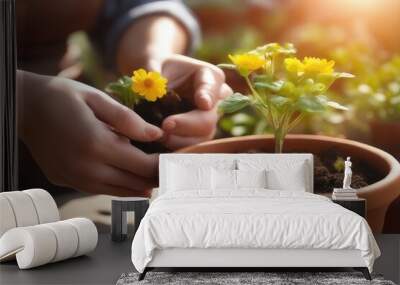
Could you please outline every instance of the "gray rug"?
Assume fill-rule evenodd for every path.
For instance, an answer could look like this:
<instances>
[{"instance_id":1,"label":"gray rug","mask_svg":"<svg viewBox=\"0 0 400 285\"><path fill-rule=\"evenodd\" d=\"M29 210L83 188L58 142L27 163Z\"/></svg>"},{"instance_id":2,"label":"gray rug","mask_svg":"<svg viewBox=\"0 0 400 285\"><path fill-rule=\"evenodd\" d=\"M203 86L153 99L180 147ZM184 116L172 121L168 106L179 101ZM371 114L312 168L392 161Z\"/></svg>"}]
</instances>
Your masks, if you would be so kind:
<instances>
[{"instance_id":1,"label":"gray rug","mask_svg":"<svg viewBox=\"0 0 400 285\"><path fill-rule=\"evenodd\" d=\"M151 284L164 285L162 284L177 285L195 284L232 285L260 284L277 285L318 284L330 285L363 284L396 285L392 281L384 280L382 276L378 275L372 275L373 281L366 280L361 273L357 272L267 272L148 272L144 280L138 282L138 273L134 273L122 274L116 285L131 285L138 284L142 285Z\"/></svg>"}]
</instances>

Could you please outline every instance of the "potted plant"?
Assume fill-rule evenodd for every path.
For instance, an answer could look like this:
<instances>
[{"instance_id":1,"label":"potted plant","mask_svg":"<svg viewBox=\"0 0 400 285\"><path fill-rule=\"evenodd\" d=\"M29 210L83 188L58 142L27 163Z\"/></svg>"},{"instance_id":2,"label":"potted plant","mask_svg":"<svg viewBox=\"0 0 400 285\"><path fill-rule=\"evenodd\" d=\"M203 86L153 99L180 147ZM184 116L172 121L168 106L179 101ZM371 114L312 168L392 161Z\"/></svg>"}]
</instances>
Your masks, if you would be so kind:
<instances>
[{"instance_id":1,"label":"potted plant","mask_svg":"<svg viewBox=\"0 0 400 285\"><path fill-rule=\"evenodd\" d=\"M304 152L313 153L316 160L314 172L314 192L321 194L326 194L326 185L330 186L330 191L335 187L340 186L341 178L339 168L341 158L348 156L352 157L355 174L364 179L363 183L351 186L359 189L359 196L368 199L368 220L374 232L382 232L386 213L389 205L400 194L400 165L392 156L383 151L365 144L344 139L312 135L286 135L308 112L324 112L327 108L348 109L334 101L324 94L336 79L353 77L347 73L339 73L334 71L334 62L316 58L306 58L302 60L294 57L296 51L292 45L269 44L244 54L229 56L233 64L224 64L220 66L237 71L245 78L249 88L249 96L236 93L224 100L220 105L223 112L234 112L246 107L251 106L258 111L270 127L273 135L260 135L221 139L208 142L182 149L181 152L207 153L218 152L228 153L245 152Z\"/></svg>"},{"instance_id":2,"label":"potted plant","mask_svg":"<svg viewBox=\"0 0 400 285\"><path fill-rule=\"evenodd\" d=\"M246 53L229 56L233 64L220 64L219 67L236 70L244 78L250 91L249 97L239 93L235 93L220 104L220 109L225 113L233 113L251 104L264 118L271 128L275 138L275 152L281 153L286 134L299 123L306 113L320 113L329 108L334 108L342 110L348 109L327 97L329 87L339 78L352 78L352 74L335 72L333 68L335 62L317 58L306 57L302 60L294 57L296 50L292 44L280 45L276 43L271 43Z\"/></svg>"}]
</instances>

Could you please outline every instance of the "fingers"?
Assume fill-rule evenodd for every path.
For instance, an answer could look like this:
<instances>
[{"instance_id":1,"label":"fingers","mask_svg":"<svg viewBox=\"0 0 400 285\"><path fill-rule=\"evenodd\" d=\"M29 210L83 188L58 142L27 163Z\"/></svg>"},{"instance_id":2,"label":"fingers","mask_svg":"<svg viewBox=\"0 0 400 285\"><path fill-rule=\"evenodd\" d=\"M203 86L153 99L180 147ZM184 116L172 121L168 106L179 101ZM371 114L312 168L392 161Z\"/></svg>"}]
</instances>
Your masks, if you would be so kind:
<instances>
[{"instance_id":1,"label":"fingers","mask_svg":"<svg viewBox=\"0 0 400 285\"><path fill-rule=\"evenodd\" d=\"M158 154L147 154L133 146L130 143L116 142L112 150L106 153L106 160L112 165L120 169L124 170L142 177L148 178L152 178L157 176L158 168Z\"/></svg>"},{"instance_id":2,"label":"fingers","mask_svg":"<svg viewBox=\"0 0 400 285\"><path fill-rule=\"evenodd\" d=\"M225 83L221 85L219 97L221 99L223 99L233 94L233 90Z\"/></svg>"},{"instance_id":3,"label":"fingers","mask_svg":"<svg viewBox=\"0 0 400 285\"><path fill-rule=\"evenodd\" d=\"M155 185L155 183L149 179L144 178L114 167L107 166L100 170L97 171L98 178L98 182L110 186L118 187L118 188L127 190L131 192L130 194L132 197L132 192L140 193L145 194L151 191L151 190Z\"/></svg>"},{"instance_id":4,"label":"fingers","mask_svg":"<svg viewBox=\"0 0 400 285\"><path fill-rule=\"evenodd\" d=\"M218 118L215 108L209 111L205 111L196 109L188 112L169 116L163 121L162 125L162 129L166 132L170 134L187 137L195 137L206 136L213 132L216 127L216 125Z\"/></svg>"},{"instance_id":5,"label":"fingers","mask_svg":"<svg viewBox=\"0 0 400 285\"><path fill-rule=\"evenodd\" d=\"M133 111L126 107L99 91L101 93L89 93L85 98L87 104L98 119L113 127L116 131L133 140L147 142L156 140L162 137L162 130L155 126L146 122L138 115Z\"/></svg>"},{"instance_id":6,"label":"fingers","mask_svg":"<svg viewBox=\"0 0 400 285\"><path fill-rule=\"evenodd\" d=\"M100 140L96 146L83 149L79 159L74 158L66 159L63 168L63 173L67 177L60 177L64 184L83 191L94 193L103 193L111 195L126 196L148 196L148 190L155 186L155 178L157 177L158 155L148 155L136 148L124 137L108 130L108 133L102 135Z\"/></svg>"},{"instance_id":7,"label":"fingers","mask_svg":"<svg viewBox=\"0 0 400 285\"><path fill-rule=\"evenodd\" d=\"M220 98L220 94L221 88L224 83L225 78L218 73L220 72L206 67L204 68L200 68L196 73L194 79L194 88L195 92L194 95L194 99L195 105L199 108L203 110L209 110L213 108Z\"/></svg>"},{"instance_id":8,"label":"fingers","mask_svg":"<svg viewBox=\"0 0 400 285\"><path fill-rule=\"evenodd\" d=\"M193 76L193 84L194 92L192 96L196 106L197 107L204 110L209 110L213 108L219 99L221 88L225 81L225 76L222 70L215 66L208 63L183 56L175 55L167 59L163 64L162 72L169 80L169 88L173 89L179 86L190 77ZM226 87L224 87L225 91Z\"/></svg>"},{"instance_id":9,"label":"fingers","mask_svg":"<svg viewBox=\"0 0 400 285\"><path fill-rule=\"evenodd\" d=\"M165 118L162 124L162 128L166 133L182 136L188 137L193 136L198 137L207 136L215 130L218 118L216 110L216 105L212 110L206 111L201 110L197 109L189 112L170 116ZM222 99L232 94L232 89L228 85L224 83L220 88L218 97Z\"/></svg>"},{"instance_id":10,"label":"fingers","mask_svg":"<svg viewBox=\"0 0 400 285\"><path fill-rule=\"evenodd\" d=\"M152 189L155 185L154 181L117 168L106 164L101 164L94 162L86 163L80 167L79 175L75 176L80 178L73 181L74 188L87 192L105 194L119 196L149 196Z\"/></svg>"},{"instance_id":11,"label":"fingers","mask_svg":"<svg viewBox=\"0 0 400 285\"><path fill-rule=\"evenodd\" d=\"M171 150L175 150L192 145L207 141L214 135L214 133L209 136L201 137L185 137L172 135L168 135L165 140L164 144L167 148Z\"/></svg>"}]
</instances>

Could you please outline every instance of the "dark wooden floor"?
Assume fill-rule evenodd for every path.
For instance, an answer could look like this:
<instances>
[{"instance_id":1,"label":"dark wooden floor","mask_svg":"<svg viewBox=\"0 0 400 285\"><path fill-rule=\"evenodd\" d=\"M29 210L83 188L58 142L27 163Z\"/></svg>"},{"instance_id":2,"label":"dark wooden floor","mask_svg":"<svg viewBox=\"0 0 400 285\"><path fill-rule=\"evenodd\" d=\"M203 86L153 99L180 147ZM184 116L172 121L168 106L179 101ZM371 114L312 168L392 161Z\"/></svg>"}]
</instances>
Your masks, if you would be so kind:
<instances>
[{"instance_id":1,"label":"dark wooden floor","mask_svg":"<svg viewBox=\"0 0 400 285\"><path fill-rule=\"evenodd\" d=\"M110 240L110 235L102 233L99 237L99 243L96 250L88 256L81 257L43 266L29 270L19 270L15 262L11 262L0 265L0 285L33 284L115 284L121 274L125 272L130 272L134 270L130 257L131 240L120 243L115 243ZM374 272L383 274L385 278L393 281L396 283L400 283L400 235L379 235L376 238L383 255L376 261L375 265Z\"/></svg>"}]
</instances>

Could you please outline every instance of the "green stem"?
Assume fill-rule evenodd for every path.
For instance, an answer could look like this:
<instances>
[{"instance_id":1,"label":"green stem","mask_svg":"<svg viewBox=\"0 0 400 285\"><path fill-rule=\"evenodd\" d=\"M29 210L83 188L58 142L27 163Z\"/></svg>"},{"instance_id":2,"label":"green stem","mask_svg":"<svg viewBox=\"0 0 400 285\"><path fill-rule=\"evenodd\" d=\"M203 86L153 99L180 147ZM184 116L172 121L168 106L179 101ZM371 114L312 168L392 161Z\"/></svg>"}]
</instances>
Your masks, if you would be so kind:
<instances>
[{"instance_id":1,"label":"green stem","mask_svg":"<svg viewBox=\"0 0 400 285\"><path fill-rule=\"evenodd\" d=\"M289 130L288 126L293 113L293 112L290 108L286 108L283 112L282 116L280 120L280 123L278 127L275 132L275 152L280 153L283 151L283 146L285 138Z\"/></svg>"},{"instance_id":2,"label":"green stem","mask_svg":"<svg viewBox=\"0 0 400 285\"><path fill-rule=\"evenodd\" d=\"M273 54L271 57L271 79L274 75L275 71L275 57Z\"/></svg>"},{"instance_id":3,"label":"green stem","mask_svg":"<svg viewBox=\"0 0 400 285\"><path fill-rule=\"evenodd\" d=\"M256 108L260 113L263 117L265 117L268 123L268 125L272 127L274 133L276 129L273 122L268 110L262 106L257 106L256 104Z\"/></svg>"},{"instance_id":4,"label":"green stem","mask_svg":"<svg viewBox=\"0 0 400 285\"><path fill-rule=\"evenodd\" d=\"M248 76L245 76L245 78L246 82L252 93L258 97L259 97L259 94L258 93L253 87Z\"/></svg>"},{"instance_id":5,"label":"green stem","mask_svg":"<svg viewBox=\"0 0 400 285\"><path fill-rule=\"evenodd\" d=\"M246 76L245 79L247 84L257 101L258 101L264 106L265 106L265 102L263 101L261 97L252 85L248 76ZM276 129L277 125L274 117L272 113L272 109L270 103L269 105L269 100L266 100L266 102L268 110L267 118L268 118L274 130Z\"/></svg>"},{"instance_id":6,"label":"green stem","mask_svg":"<svg viewBox=\"0 0 400 285\"><path fill-rule=\"evenodd\" d=\"M280 127L275 133L275 153L282 153L283 149L283 145L286 134L284 132Z\"/></svg>"}]
</instances>

